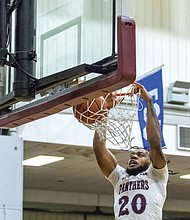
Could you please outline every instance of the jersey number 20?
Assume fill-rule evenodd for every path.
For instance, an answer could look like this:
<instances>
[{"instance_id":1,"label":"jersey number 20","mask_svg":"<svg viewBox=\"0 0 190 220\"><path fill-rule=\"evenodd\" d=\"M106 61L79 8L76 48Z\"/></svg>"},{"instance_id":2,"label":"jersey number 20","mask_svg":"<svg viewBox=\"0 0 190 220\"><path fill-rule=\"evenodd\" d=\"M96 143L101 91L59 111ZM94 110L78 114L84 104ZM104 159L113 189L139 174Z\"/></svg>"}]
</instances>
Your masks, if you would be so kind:
<instances>
[{"instance_id":1,"label":"jersey number 20","mask_svg":"<svg viewBox=\"0 0 190 220\"><path fill-rule=\"evenodd\" d=\"M132 199L131 204L133 212L137 214L141 214L145 211L146 205L146 197L145 199L144 195L140 194L136 194ZM127 196L122 196L119 200L119 205L121 205L120 208L119 212L119 216L128 215L129 213L129 209L128 211L127 205L128 205L130 201L129 202L129 197Z\"/></svg>"}]
</instances>

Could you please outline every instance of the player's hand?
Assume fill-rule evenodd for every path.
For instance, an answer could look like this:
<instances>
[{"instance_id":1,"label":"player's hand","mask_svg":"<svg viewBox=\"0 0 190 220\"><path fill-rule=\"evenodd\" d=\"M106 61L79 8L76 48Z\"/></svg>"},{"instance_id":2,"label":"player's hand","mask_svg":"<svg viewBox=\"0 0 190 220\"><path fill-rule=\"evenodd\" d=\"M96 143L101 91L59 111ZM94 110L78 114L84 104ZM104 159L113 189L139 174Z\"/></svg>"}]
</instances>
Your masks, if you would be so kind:
<instances>
[{"instance_id":1,"label":"player's hand","mask_svg":"<svg viewBox=\"0 0 190 220\"><path fill-rule=\"evenodd\" d=\"M108 110L115 106L116 92L113 92L109 93L107 95L103 96L105 100L105 103L106 107Z\"/></svg>"},{"instance_id":2,"label":"player's hand","mask_svg":"<svg viewBox=\"0 0 190 220\"><path fill-rule=\"evenodd\" d=\"M151 96L150 95L143 85L139 84L141 83L134 82L133 87L133 92L134 94L138 94L140 97L146 101L151 100Z\"/></svg>"},{"instance_id":3,"label":"player's hand","mask_svg":"<svg viewBox=\"0 0 190 220\"><path fill-rule=\"evenodd\" d=\"M108 93L107 95L103 96L105 100L106 107L108 110L114 107L118 104L122 102L124 99L125 98L119 98L118 99L117 94L114 90L114 92Z\"/></svg>"}]
</instances>

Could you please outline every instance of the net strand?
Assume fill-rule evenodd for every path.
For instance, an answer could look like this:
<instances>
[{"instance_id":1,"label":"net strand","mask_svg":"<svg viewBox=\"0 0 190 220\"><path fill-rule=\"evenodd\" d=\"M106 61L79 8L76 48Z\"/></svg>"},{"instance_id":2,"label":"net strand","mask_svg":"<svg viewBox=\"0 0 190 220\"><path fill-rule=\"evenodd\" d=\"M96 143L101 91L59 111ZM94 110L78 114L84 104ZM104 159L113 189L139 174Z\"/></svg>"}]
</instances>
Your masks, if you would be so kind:
<instances>
[{"instance_id":1,"label":"net strand","mask_svg":"<svg viewBox=\"0 0 190 220\"><path fill-rule=\"evenodd\" d=\"M99 111L95 113L90 110L90 108L93 104L96 99L91 100L86 110L82 114L74 108L74 115L79 114L80 116L77 120L82 123L90 129L97 131L100 139L105 142L108 141L115 146L119 146L122 149L127 150L132 148L132 141L133 139L132 134L132 130L134 118L138 109L142 108L139 97L141 93L135 94L133 92L133 84L128 89L126 93L118 93L113 101L112 105L110 109L105 109L106 101L108 100L109 94L103 97L103 102ZM88 121L94 119L94 123L89 124ZM86 112L90 112L89 117L85 115ZM88 120L83 121L84 117Z\"/></svg>"}]
</instances>

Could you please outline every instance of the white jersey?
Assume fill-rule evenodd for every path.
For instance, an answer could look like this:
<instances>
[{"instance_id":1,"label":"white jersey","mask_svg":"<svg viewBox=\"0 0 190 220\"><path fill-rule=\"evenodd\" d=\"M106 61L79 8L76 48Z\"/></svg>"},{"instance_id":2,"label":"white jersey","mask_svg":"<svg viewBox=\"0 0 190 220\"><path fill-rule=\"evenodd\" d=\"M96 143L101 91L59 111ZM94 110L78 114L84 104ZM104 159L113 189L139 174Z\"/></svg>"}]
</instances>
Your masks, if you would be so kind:
<instances>
[{"instance_id":1,"label":"white jersey","mask_svg":"<svg viewBox=\"0 0 190 220\"><path fill-rule=\"evenodd\" d=\"M151 164L147 170L135 176L131 175L130 177L126 172L126 169L122 168L121 166L117 165L113 172L109 175L108 179L114 187L114 207L115 219L118 220L162 220L162 210L166 197L166 187L168 179L168 171L166 166L162 169L155 169Z\"/></svg>"}]
</instances>

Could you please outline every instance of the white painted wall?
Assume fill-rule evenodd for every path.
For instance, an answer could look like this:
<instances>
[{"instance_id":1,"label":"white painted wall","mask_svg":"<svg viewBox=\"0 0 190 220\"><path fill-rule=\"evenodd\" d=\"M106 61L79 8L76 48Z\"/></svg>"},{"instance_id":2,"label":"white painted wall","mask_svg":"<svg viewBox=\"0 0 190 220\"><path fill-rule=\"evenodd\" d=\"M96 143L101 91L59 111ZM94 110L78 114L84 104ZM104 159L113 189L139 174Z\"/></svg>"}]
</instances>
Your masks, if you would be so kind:
<instances>
[{"instance_id":1,"label":"white painted wall","mask_svg":"<svg viewBox=\"0 0 190 220\"><path fill-rule=\"evenodd\" d=\"M21 138L16 137L0 136L0 168L1 166L0 173L1 178L0 185L0 219L4 220L22 220L23 194L23 171L22 167L23 153L23 142Z\"/></svg>"},{"instance_id":2,"label":"white painted wall","mask_svg":"<svg viewBox=\"0 0 190 220\"><path fill-rule=\"evenodd\" d=\"M190 16L189 12L190 8L190 2L187 0L140 0L142 1L134 0L123 0L122 15L128 15L134 18L136 22L137 38L137 76L140 76L160 65L164 65L163 72L163 85L166 92L165 95L165 101L169 84L177 80L190 82L190 61L189 63L190 55Z\"/></svg>"}]
</instances>

